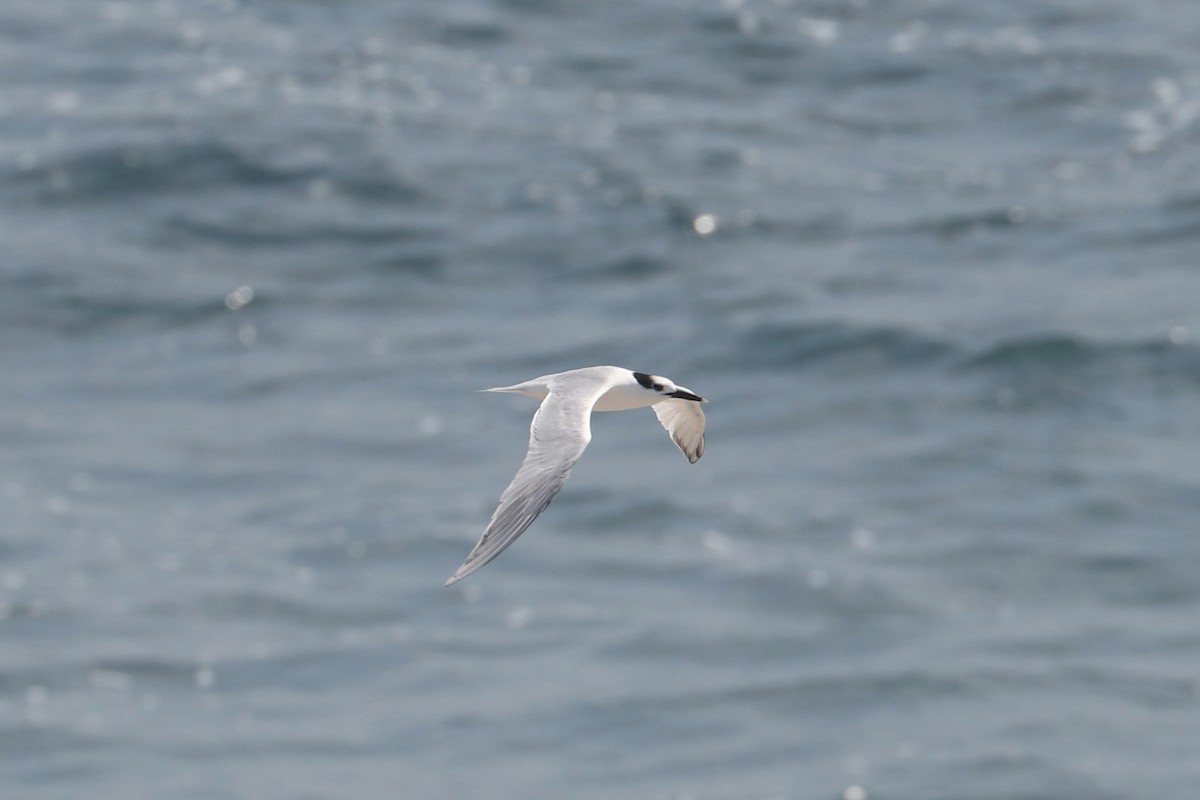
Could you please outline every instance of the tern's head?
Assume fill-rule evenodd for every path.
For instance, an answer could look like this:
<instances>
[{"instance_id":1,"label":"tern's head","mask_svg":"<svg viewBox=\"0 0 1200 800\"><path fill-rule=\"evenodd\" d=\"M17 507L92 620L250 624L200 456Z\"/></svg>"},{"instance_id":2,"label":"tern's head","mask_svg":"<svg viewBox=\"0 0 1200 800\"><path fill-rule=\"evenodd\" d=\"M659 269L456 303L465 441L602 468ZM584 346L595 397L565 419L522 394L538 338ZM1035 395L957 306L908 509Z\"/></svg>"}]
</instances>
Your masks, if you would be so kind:
<instances>
[{"instance_id":1,"label":"tern's head","mask_svg":"<svg viewBox=\"0 0 1200 800\"><path fill-rule=\"evenodd\" d=\"M679 387L670 380L664 377L640 372L633 372L633 376L640 386L647 390L667 397L671 397L699 402L705 402L702 398L683 387Z\"/></svg>"}]
</instances>

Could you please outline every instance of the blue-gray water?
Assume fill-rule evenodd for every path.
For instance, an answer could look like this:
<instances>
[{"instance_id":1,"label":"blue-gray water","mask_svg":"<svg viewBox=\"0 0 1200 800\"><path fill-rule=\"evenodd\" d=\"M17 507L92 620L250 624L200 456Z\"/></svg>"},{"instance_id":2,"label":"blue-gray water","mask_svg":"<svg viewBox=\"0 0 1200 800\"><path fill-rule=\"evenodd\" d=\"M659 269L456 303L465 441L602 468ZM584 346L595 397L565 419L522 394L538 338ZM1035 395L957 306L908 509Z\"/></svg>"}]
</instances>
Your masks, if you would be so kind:
<instances>
[{"instance_id":1,"label":"blue-gray water","mask_svg":"<svg viewBox=\"0 0 1200 800\"><path fill-rule=\"evenodd\" d=\"M499 798L1097 800L1195 796L1200 766L1200 4L1173 2L782 0L315 2L10 0L0 10L0 776L4 797L51 798ZM707 455L690 467L647 410L596 418L594 441L556 502L504 556L453 590L440 586L474 543L523 453L532 402L474 391L564 369L607 362L667 375L710 398Z\"/></svg>"}]
</instances>

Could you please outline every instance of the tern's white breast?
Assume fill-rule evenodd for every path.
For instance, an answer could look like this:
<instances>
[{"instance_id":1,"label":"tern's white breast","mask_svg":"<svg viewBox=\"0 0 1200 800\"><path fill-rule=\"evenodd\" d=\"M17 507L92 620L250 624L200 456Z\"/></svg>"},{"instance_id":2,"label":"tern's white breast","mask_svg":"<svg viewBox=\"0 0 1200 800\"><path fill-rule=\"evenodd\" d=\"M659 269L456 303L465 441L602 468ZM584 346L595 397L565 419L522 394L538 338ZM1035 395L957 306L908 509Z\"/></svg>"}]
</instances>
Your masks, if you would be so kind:
<instances>
[{"instance_id":1,"label":"tern's white breast","mask_svg":"<svg viewBox=\"0 0 1200 800\"><path fill-rule=\"evenodd\" d=\"M611 388L600 397L593 408L594 411L621 411L650 406L663 399L661 395L650 392L639 386L620 385Z\"/></svg>"}]
</instances>

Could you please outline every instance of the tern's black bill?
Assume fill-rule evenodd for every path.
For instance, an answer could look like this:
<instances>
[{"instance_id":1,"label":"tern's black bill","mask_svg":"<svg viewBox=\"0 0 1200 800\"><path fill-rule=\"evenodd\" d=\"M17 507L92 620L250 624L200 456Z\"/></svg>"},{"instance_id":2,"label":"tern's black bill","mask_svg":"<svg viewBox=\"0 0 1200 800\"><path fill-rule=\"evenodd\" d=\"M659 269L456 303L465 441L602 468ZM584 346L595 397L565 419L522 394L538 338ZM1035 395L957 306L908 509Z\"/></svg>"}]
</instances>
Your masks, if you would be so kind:
<instances>
[{"instance_id":1,"label":"tern's black bill","mask_svg":"<svg viewBox=\"0 0 1200 800\"><path fill-rule=\"evenodd\" d=\"M703 398L690 392L682 390L678 390L667 394L667 396L682 399L700 402L704 402Z\"/></svg>"}]
</instances>

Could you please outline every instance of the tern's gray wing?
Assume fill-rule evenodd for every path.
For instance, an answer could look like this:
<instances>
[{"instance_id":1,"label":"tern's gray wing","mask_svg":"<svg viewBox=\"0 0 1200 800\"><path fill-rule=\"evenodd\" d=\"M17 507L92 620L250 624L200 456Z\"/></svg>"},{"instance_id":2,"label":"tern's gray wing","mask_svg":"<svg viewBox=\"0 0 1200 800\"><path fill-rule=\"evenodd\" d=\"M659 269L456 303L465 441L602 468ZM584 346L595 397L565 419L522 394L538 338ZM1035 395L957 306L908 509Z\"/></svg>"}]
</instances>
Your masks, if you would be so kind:
<instances>
[{"instance_id":1,"label":"tern's gray wing","mask_svg":"<svg viewBox=\"0 0 1200 800\"><path fill-rule=\"evenodd\" d=\"M692 464L704 454L704 442L705 416L698 401L680 399L666 399L651 406L658 418L673 440Z\"/></svg>"},{"instance_id":2,"label":"tern's gray wing","mask_svg":"<svg viewBox=\"0 0 1200 800\"><path fill-rule=\"evenodd\" d=\"M561 392L551 391L535 414L531 425L529 449L522 465L500 499L499 504L481 538L464 562L446 582L448 587L486 564L511 544L548 505L561 488L590 441L590 416L594 405L603 390L589 391Z\"/></svg>"}]
</instances>

